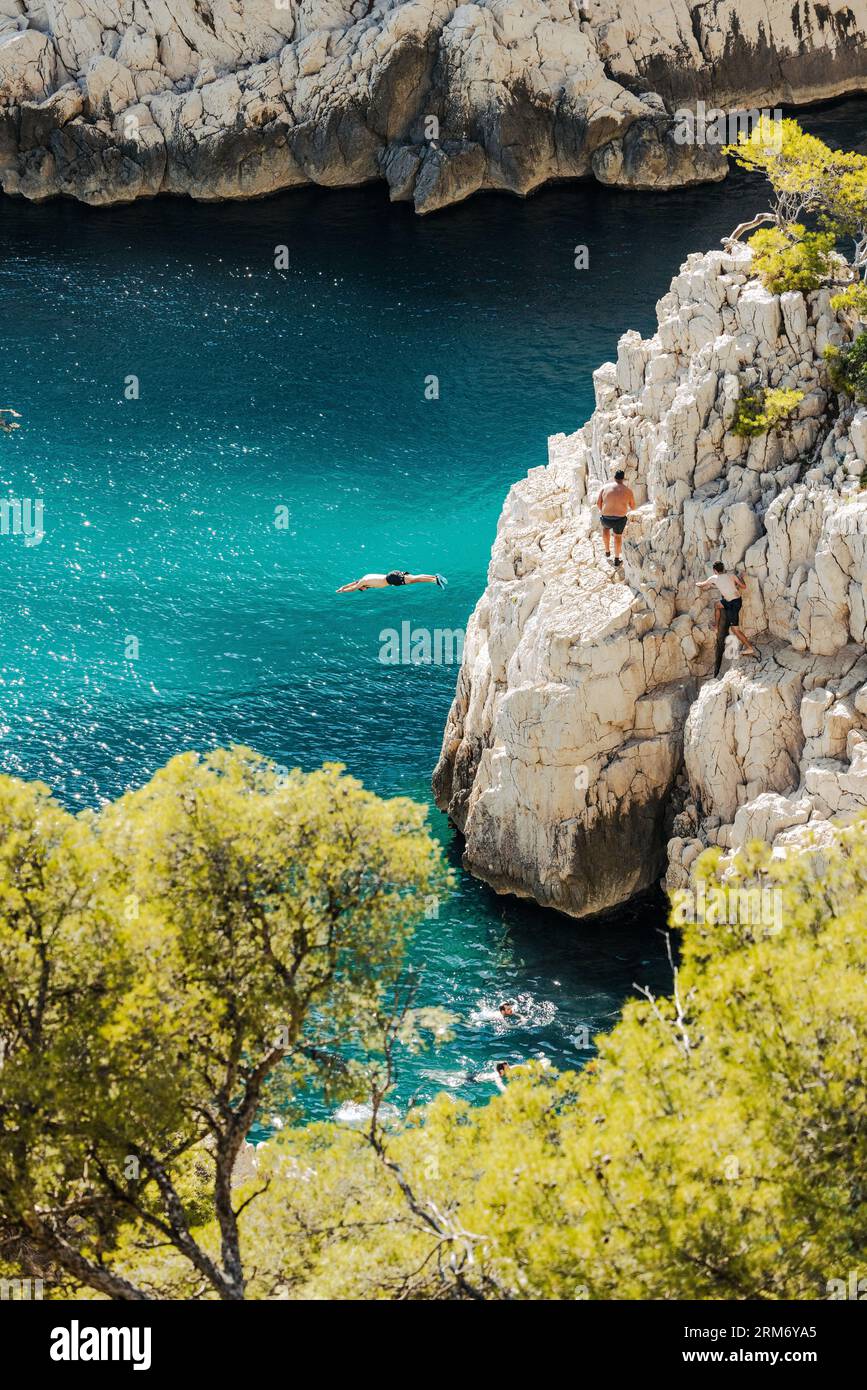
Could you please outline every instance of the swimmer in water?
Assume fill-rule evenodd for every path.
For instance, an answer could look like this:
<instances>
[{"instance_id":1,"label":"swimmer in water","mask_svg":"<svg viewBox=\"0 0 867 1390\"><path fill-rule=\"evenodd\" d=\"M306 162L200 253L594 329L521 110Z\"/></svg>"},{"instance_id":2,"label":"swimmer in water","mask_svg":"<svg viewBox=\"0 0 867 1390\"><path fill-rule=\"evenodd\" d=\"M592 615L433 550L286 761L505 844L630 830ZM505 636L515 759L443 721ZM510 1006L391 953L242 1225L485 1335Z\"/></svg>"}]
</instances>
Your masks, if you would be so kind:
<instances>
[{"instance_id":1,"label":"swimmer in water","mask_svg":"<svg viewBox=\"0 0 867 1390\"><path fill-rule=\"evenodd\" d=\"M503 1018L508 1018L516 1016L516 1008L513 1001L505 1001L499 1005L499 1011Z\"/></svg>"},{"instance_id":2,"label":"swimmer in water","mask_svg":"<svg viewBox=\"0 0 867 1390\"><path fill-rule=\"evenodd\" d=\"M11 421L7 421L4 417L7 415L12 416L16 420L21 418L20 413L11 408L0 408L0 429L7 433L20 428L18 424Z\"/></svg>"},{"instance_id":3,"label":"swimmer in water","mask_svg":"<svg viewBox=\"0 0 867 1390\"><path fill-rule=\"evenodd\" d=\"M513 1064L504 1061L496 1062L494 1079L500 1091L505 1091L506 1087L505 1083L509 1076L532 1074L537 1067L547 1071L551 1064L547 1057L540 1056L535 1058Z\"/></svg>"},{"instance_id":4,"label":"swimmer in water","mask_svg":"<svg viewBox=\"0 0 867 1390\"><path fill-rule=\"evenodd\" d=\"M395 570L385 574L377 573L369 573L356 580L342 586L336 590L337 594L389 587L397 587L411 584L426 583L434 583L441 588L445 588L448 582L442 574L413 574L403 571Z\"/></svg>"}]
</instances>

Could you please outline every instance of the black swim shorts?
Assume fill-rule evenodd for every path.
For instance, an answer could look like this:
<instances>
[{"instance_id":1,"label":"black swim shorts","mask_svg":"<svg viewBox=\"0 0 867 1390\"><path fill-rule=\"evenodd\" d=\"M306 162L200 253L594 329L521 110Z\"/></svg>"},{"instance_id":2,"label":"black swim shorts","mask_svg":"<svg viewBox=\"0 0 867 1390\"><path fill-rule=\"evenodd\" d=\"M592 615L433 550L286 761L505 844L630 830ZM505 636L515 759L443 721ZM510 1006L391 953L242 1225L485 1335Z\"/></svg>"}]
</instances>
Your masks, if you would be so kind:
<instances>
[{"instance_id":1,"label":"black swim shorts","mask_svg":"<svg viewBox=\"0 0 867 1390\"><path fill-rule=\"evenodd\" d=\"M625 516L610 516L602 515L601 522L604 529L613 531L616 534L622 534L625 528L628 518Z\"/></svg>"},{"instance_id":2,"label":"black swim shorts","mask_svg":"<svg viewBox=\"0 0 867 1390\"><path fill-rule=\"evenodd\" d=\"M387 585L399 586L406 584L406 576L408 572L400 571L392 571L385 575Z\"/></svg>"},{"instance_id":3,"label":"black swim shorts","mask_svg":"<svg viewBox=\"0 0 867 1390\"><path fill-rule=\"evenodd\" d=\"M727 600L723 598L720 599L724 611L731 625L738 625L742 606L742 599L738 597L732 600Z\"/></svg>"}]
</instances>

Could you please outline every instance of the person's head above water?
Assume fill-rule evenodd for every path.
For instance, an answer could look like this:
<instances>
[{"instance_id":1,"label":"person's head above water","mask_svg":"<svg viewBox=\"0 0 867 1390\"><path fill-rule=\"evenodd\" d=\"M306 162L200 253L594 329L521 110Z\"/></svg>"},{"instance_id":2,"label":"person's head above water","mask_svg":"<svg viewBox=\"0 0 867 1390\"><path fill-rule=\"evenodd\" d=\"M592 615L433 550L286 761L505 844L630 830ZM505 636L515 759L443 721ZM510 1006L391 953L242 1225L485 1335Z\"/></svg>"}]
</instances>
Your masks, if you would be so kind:
<instances>
[{"instance_id":1,"label":"person's head above water","mask_svg":"<svg viewBox=\"0 0 867 1390\"><path fill-rule=\"evenodd\" d=\"M619 482L623 481L625 477L625 473L623 469L618 469L614 475L615 481Z\"/></svg>"},{"instance_id":2,"label":"person's head above water","mask_svg":"<svg viewBox=\"0 0 867 1390\"><path fill-rule=\"evenodd\" d=\"M722 561L718 561L713 563L712 567L715 572L719 574L725 573L725 566Z\"/></svg>"},{"instance_id":3,"label":"person's head above water","mask_svg":"<svg viewBox=\"0 0 867 1390\"><path fill-rule=\"evenodd\" d=\"M509 1069L509 1064L504 1061L496 1062L496 1068L497 1074L501 1077L503 1077Z\"/></svg>"},{"instance_id":4,"label":"person's head above water","mask_svg":"<svg viewBox=\"0 0 867 1390\"><path fill-rule=\"evenodd\" d=\"M515 1005L513 1001L505 1001L499 1005L499 1011L503 1017L513 1016L515 1013Z\"/></svg>"}]
</instances>

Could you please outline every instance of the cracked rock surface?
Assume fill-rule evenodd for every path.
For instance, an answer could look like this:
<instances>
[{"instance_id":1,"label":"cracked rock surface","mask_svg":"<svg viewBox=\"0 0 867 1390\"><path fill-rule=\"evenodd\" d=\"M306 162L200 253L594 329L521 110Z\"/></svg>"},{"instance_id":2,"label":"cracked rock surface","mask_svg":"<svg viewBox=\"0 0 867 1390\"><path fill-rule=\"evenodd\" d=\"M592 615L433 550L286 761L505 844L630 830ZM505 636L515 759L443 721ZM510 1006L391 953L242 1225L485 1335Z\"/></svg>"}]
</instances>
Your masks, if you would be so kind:
<instances>
[{"instance_id":1,"label":"cracked rock surface","mask_svg":"<svg viewBox=\"0 0 867 1390\"><path fill-rule=\"evenodd\" d=\"M433 785L438 802L465 834L465 866L493 886L576 916L611 908L665 873L668 888L686 887L691 863L711 843L729 851L757 837L800 849L824 842L834 819L845 821L867 809L867 427L867 411L829 393L822 356L826 344L848 342L856 326L829 306L834 288L776 296L751 277L750 250L737 244L729 251L690 256L657 306L658 330L649 341L630 331L620 339L617 361L595 371L596 410L580 431L549 440L549 463L513 486L503 508L484 594L468 626L461 672ZM713 598L694 589L718 557L748 578L741 624L760 646L761 661L737 657L713 680ZM624 534L624 582L614 581L604 563L594 503L599 486L623 465L640 507ZM804 392L795 414L777 433L743 440L729 430L740 391L773 385Z\"/></svg>"},{"instance_id":2,"label":"cracked rock surface","mask_svg":"<svg viewBox=\"0 0 867 1390\"><path fill-rule=\"evenodd\" d=\"M122 202L166 192L208 199L256 197L307 182L341 186L386 179L391 196L427 213L486 187L525 194L547 180L587 176L635 188L663 188L725 176L726 163L716 146L678 143L672 113L678 104L701 100L728 108L823 100L867 85L867 0L656 0L488 0L460 5L451 0L0 0L0 183L5 192L37 200L61 194L95 204Z\"/></svg>"}]
</instances>

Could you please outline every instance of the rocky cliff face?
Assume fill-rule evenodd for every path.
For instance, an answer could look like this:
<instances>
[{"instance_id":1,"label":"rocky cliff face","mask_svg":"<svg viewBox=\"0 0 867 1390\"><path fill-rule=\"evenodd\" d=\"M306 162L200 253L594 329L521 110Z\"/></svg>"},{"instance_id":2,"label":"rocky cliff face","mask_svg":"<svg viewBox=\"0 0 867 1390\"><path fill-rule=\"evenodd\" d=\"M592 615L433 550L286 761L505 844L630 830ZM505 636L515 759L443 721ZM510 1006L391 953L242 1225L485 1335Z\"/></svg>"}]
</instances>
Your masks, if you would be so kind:
<instances>
[{"instance_id":1,"label":"rocky cliff face","mask_svg":"<svg viewBox=\"0 0 867 1390\"><path fill-rule=\"evenodd\" d=\"M658 306L658 332L649 341L630 331L620 340L618 359L595 372L596 411L578 433L549 440L550 462L511 488L501 517L486 590L469 624L462 668L434 784L437 800L466 834L466 867L501 891L515 892L576 916L611 907L666 873L669 888L686 886L690 864L709 843L731 849L757 837L788 846L822 842L833 818L847 819L867 808L867 491L867 411L829 393L822 356L826 344L847 342L854 326L830 309L831 289L774 296L750 275L750 250L737 244L732 251L691 256ZM713 680L712 598L694 588L718 557L749 580L742 624L760 645L762 660L735 659ZM600 484L620 464L642 505L626 529L624 583L605 569L593 502ZM777 433L744 440L729 430L741 391L772 385L804 393L795 415Z\"/></svg>"},{"instance_id":2,"label":"rocky cliff face","mask_svg":"<svg viewBox=\"0 0 867 1390\"><path fill-rule=\"evenodd\" d=\"M171 192L207 199L253 197L307 182L344 186L384 177L393 199L411 200L424 213L488 187L526 193L548 179L594 175L605 183L656 188L725 176L719 147L678 143L671 117L673 106L699 98L728 107L811 101L867 87L867 0L659 0L648 14L645 0L488 0L464 5L438 0L0 0L0 181L5 192L38 200L62 193L97 205Z\"/></svg>"}]
</instances>

